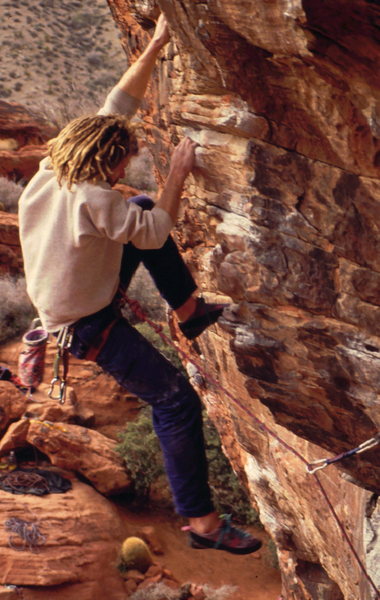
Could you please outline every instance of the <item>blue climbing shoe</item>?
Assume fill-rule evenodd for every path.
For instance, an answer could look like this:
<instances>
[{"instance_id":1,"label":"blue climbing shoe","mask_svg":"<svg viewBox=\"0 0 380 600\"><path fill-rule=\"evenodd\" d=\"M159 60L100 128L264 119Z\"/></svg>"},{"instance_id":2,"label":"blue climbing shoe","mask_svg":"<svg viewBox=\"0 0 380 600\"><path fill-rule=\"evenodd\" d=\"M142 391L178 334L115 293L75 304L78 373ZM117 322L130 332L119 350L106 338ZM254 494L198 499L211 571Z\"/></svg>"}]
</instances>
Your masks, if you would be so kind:
<instances>
[{"instance_id":1,"label":"blue climbing shoe","mask_svg":"<svg viewBox=\"0 0 380 600\"><path fill-rule=\"evenodd\" d=\"M231 515L221 515L221 526L211 533L203 534L196 533L190 526L182 528L189 533L189 541L192 548L199 549L213 549L222 550L230 553L243 555L252 553L260 549L262 545L261 540L255 538L248 533L241 530L231 524Z\"/></svg>"},{"instance_id":2,"label":"blue climbing shoe","mask_svg":"<svg viewBox=\"0 0 380 600\"><path fill-rule=\"evenodd\" d=\"M229 305L225 304L211 303L206 303L203 298L197 298L196 302L197 302L196 308L191 317L178 325L180 329L187 339L192 340L201 334L206 328L215 323L222 314L225 307Z\"/></svg>"}]
</instances>

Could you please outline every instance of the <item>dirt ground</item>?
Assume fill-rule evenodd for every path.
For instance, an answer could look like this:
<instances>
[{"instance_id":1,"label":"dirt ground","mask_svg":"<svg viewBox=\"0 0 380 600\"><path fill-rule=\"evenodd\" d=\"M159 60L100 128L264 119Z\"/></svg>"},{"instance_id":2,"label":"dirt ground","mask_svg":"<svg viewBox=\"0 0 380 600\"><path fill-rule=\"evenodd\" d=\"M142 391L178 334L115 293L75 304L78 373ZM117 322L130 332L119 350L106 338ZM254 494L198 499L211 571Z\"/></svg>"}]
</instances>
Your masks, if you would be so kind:
<instances>
[{"instance_id":1,"label":"dirt ground","mask_svg":"<svg viewBox=\"0 0 380 600\"><path fill-rule=\"evenodd\" d=\"M278 600L281 590L281 579L279 570L271 566L272 556L268 545L269 539L263 529L247 528L254 536L260 538L263 542L263 546L258 552L245 556L236 556L225 552L212 550L196 550L189 547L185 533L181 531L182 521L174 519L172 514L167 511L133 512L120 502L118 506L119 513L125 524L129 535L137 535L143 526L152 526L164 553L155 557L159 563L172 571L177 580L181 583L189 582L203 584L207 584L216 589L226 585L235 588L225 600Z\"/></svg>"}]
</instances>

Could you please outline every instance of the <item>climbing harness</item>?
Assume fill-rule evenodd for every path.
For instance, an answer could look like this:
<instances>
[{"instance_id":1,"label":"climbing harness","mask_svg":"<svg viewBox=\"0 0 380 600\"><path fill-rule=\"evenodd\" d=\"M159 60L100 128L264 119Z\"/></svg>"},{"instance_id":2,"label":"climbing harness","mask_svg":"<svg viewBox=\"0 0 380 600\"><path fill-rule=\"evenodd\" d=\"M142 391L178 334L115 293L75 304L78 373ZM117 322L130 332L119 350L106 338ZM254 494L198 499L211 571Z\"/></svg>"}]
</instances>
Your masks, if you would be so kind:
<instances>
[{"instance_id":1,"label":"climbing harness","mask_svg":"<svg viewBox=\"0 0 380 600\"><path fill-rule=\"evenodd\" d=\"M380 432L375 435L375 436L364 442L357 447L348 451L342 453L334 457L330 458L320 459L312 462L307 465L307 471L309 474L313 474L319 470L323 469L331 464L338 462L348 457L361 453L370 449L374 447L380 443Z\"/></svg>"},{"instance_id":2,"label":"climbing harness","mask_svg":"<svg viewBox=\"0 0 380 600\"><path fill-rule=\"evenodd\" d=\"M192 357L176 345L163 331L162 327L153 322L146 314L137 300L130 299L123 291L121 300L129 306L139 319L146 322L161 338L166 344L171 346L187 361L195 366L198 372L217 389L218 389L246 414L257 426L261 431L265 432L276 440L284 447L300 459L305 465L308 470L309 464L300 452L299 452L274 432L247 407L239 399L234 396L225 388L200 365L196 363ZM361 571L371 587L375 592L374 600L380 600L380 591L367 571L362 560L354 546L331 501L316 472L310 474L313 474L315 482L324 498L336 523L348 545ZM380 433L374 437L359 446L360 451L366 450L380 442ZM348 453L358 454L357 448ZM372 440L376 440L376 444L372 444ZM371 446L366 445L371 441ZM329 459L336 463L334 459Z\"/></svg>"},{"instance_id":3,"label":"climbing harness","mask_svg":"<svg viewBox=\"0 0 380 600\"><path fill-rule=\"evenodd\" d=\"M57 338L57 350L54 362L53 373L54 375L51 381L50 388L48 392L48 396L53 399L59 399L60 404L64 404L66 395L67 378L69 365L69 350L71 346L73 335L73 329L69 326L65 326L59 330ZM61 367L62 369L62 376L61 373Z\"/></svg>"},{"instance_id":4,"label":"climbing harness","mask_svg":"<svg viewBox=\"0 0 380 600\"><path fill-rule=\"evenodd\" d=\"M90 347L83 358L86 360L89 360L95 362L99 354L103 348L110 334L112 329L116 323L119 319L119 317L110 322L103 330L100 335L99 343L91 346Z\"/></svg>"}]
</instances>

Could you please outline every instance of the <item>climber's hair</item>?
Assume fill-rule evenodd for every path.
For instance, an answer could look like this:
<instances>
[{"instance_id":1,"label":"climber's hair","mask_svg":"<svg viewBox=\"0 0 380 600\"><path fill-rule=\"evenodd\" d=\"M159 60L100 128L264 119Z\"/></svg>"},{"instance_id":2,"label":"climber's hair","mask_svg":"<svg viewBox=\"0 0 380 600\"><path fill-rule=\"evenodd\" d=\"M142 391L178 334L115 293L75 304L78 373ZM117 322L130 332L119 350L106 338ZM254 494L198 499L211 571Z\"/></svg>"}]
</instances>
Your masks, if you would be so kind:
<instances>
[{"instance_id":1,"label":"climber's hair","mask_svg":"<svg viewBox=\"0 0 380 600\"><path fill-rule=\"evenodd\" d=\"M137 150L137 140L134 133L134 126L130 124L126 118L118 115L98 115L80 117L73 120L53 139L48 142L49 155L51 159L52 166L57 176L59 186L63 179L70 190L72 184L86 181L96 181L101 180L106 181L109 175L128 154L135 154Z\"/></svg>"}]
</instances>

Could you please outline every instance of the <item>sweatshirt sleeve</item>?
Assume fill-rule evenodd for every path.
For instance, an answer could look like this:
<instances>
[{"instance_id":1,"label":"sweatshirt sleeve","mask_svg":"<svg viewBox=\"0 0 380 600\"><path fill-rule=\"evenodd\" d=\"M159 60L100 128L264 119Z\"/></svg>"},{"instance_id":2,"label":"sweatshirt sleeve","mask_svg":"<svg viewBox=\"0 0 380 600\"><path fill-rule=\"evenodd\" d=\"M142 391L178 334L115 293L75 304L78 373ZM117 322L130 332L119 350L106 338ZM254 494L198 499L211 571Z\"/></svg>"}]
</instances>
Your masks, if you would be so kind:
<instances>
[{"instance_id":1,"label":"sweatshirt sleeve","mask_svg":"<svg viewBox=\"0 0 380 600\"><path fill-rule=\"evenodd\" d=\"M141 101L129 95L116 85L107 96L103 107L98 112L99 115L121 114L132 117L140 106Z\"/></svg>"},{"instance_id":2,"label":"sweatshirt sleeve","mask_svg":"<svg viewBox=\"0 0 380 600\"><path fill-rule=\"evenodd\" d=\"M90 199L86 202L86 211L94 230L94 234L125 244L131 241L138 249L154 249L161 248L165 242L173 226L173 222L169 214L161 208L156 206L151 210L144 210L134 203L129 202L116 190L103 188L101 193L92 194Z\"/></svg>"}]
</instances>

